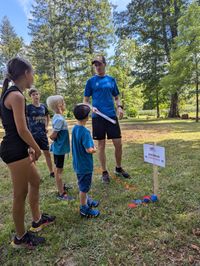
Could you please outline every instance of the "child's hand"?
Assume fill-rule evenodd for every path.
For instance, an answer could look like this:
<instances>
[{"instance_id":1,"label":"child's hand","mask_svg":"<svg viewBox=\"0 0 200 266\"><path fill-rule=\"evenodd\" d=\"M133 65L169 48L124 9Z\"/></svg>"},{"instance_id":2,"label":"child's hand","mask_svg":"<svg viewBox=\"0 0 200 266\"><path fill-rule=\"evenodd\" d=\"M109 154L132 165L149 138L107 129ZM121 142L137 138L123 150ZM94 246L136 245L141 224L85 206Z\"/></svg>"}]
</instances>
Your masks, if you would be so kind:
<instances>
[{"instance_id":1,"label":"child's hand","mask_svg":"<svg viewBox=\"0 0 200 266\"><path fill-rule=\"evenodd\" d=\"M57 137L58 132L55 132L55 131L49 136L50 138L50 139L54 141Z\"/></svg>"},{"instance_id":2,"label":"child's hand","mask_svg":"<svg viewBox=\"0 0 200 266\"><path fill-rule=\"evenodd\" d=\"M87 152L91 154L95 153L96 152L96 148L95 147L91 147L91 148L86 149Z\"/></svg>"},{"instance_id":3,"label":"child's hand","mask_svg":"<svg viewBox=\"0 0 200 266\"><path fill-rule=\"evenodd\" d=\"M49 137L53 142L56 138L51 135Z\"/></svg>"}]
</instances>

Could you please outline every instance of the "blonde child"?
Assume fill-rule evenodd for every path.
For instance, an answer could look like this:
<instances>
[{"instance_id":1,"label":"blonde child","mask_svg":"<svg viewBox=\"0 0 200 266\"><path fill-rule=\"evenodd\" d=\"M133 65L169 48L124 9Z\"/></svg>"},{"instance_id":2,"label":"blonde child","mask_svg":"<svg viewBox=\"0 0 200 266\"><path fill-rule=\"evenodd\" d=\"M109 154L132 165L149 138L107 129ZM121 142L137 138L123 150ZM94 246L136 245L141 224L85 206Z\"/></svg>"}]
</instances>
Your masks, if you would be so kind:
<instances>
[{"instance_id":1,"label":"blonde child","mask_svg":"<svg viewBox=\"0 0 200 266\"><path fill-rule=\"evenodd\" d=\"M70 148L69 135L67 123L63 115L63 113L65 110L65 103L63 97L60 95L54 95L47 98L47 104L50 109L55 113L52 119L52 125L53 131L49 138L53 140L53 142L51 145L51 150L53 154L54 158L55 169L54 170L55 178L58 191L58 196L56 197L60 200L73 200L73 197L70 197L66 192L65 187L62 180L62 176L65 157L65 154L67 154L70 152Z\"/></svg>"}]
</instances>

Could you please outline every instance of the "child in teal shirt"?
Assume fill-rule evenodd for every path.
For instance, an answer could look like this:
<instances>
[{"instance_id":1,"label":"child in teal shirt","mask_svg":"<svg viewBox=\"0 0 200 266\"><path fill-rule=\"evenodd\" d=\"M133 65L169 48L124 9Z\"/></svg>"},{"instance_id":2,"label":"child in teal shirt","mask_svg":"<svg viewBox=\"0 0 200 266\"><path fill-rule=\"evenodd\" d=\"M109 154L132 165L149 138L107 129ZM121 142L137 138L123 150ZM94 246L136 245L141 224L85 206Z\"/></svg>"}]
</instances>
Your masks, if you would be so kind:
<instances>
[{"instance_id":1,"label":"child in teal shirt","mask_svg":"<svg viewBox=\"0 0 200 266\"><path fill-rule=\"evenodd\" d=\"M47 103L48 107L54 111L55 113L52 120L52 124L53 132L50 136L50 137L53 141L51 148L54 158L55 170L54 170L57 188L58 188L58 196L57 198L61 200L72 200L73 198L67 195L63 184L62 177L64 162L65 158L65 154L67 154L70 152L70 148L69 135L67 123L64 117L63 118L63 113L65 110L65 103L63 97L59 95L55 95L47 98Z\"/></svg>"},{"instance_id":2,"label":"child in teal shirt","mask_svg":"<svg viewBox=\"0 0 200 266\"><path fill-rule=\"evenodd\" d=\"M74 109L74 115L77 120L77 125L74 126L72 132L72 146L73 166L75 171L77 175L79 189L80 193L79 192L80 198L80 214L85 217L96 217L101 213L96 209L92 209L92 207L98 207L99 202L91 199L87 194L91 188L93 168L93 158L92 154L96 152L92 138L89 130L85 126L89 116L90 108L87 104L77 104Z\"/></svg>"}]
</instances>

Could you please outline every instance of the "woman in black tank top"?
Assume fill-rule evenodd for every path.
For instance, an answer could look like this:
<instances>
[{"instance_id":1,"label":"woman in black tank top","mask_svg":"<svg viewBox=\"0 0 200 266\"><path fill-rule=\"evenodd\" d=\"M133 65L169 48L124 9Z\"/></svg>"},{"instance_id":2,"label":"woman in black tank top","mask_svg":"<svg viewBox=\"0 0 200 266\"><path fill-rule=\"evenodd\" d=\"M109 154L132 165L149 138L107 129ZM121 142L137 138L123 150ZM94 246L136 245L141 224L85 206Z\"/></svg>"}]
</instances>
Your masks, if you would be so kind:
<instances>
[{"instance_id":1,"label":"woman in black tank top","mask_svg":"<svg viewBox=\"0 0 200 266\"><path fill-rule=\"evenodd\" d=\"M5 135L1 143L0 151L0 155L2 159L7 165L10 171L13 183L13 215L16 231L16 235L11 244L14 247L33 247L44 242L45 239L31 234L31 233L25 231L24 220L25 199L29 191L29 201L33 217L33 221L31 229L34 231L42 229L42 225L54 222L55 217L41 214L39 207L39 187L40 179L34 163L40 157L41 153L40 149L28 129L25 112L25 99L23 93L26 88L31 88L33 81L33 71L30 63L20 58L16 57L9 61L7 67L7 75L3 84L3 89L0 101L0 114L3 126L5 130ZM9 88L8 87L10 81L13 81L14 85Z\"/></svg>"}]
</instances>

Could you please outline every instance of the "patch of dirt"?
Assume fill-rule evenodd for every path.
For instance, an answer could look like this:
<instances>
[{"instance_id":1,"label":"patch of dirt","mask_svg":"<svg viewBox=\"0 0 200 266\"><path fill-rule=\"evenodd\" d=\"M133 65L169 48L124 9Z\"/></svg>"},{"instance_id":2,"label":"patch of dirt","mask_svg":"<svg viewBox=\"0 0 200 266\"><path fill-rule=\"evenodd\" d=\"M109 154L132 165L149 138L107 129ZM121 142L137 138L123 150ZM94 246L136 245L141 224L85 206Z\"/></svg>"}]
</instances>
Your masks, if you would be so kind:
<instances>
[{"instance_id":1,"label":"patch of dirt","mask_svg":"<svg viewBox=\"0 0 200 266\"><path fill-rule=\"evenodd\" d=\"M77 264L75 263L72 255L68 255L64 256L56 261L55 264L55 265L60 266L76 266Z\"/></svg>"},{"instance_id":2,"label":"patch of dirt","mask_svg":"<svg viewBox=\"0 0 200 266\"><path fill-rule=\"evenodd\" d=\"M121 127L122 132L122 136L123 142L132 142L136 140L156 139L160 138L160 137L168 134L172 130L169 126L151 125L144 125L126 124L122 124Z\"/></svg>"},{"instance_id":3,"label":"patch of dirt","mask_svg":"<svg viewBox=\"0 0 200 266\"><path fill-rule=\"evenodd\" d=\"M160 254L161 258L162 256L168 259L172 265L200 265L200 248L196 245L192 244L188 244L188 246L182 247L177 250L167 249L166 251L164 248L164 254Z\"/></svg>"},{"instance_id":4,"label":"patch of dirt","mask_svg":"<svg viewBox=\"0 0 200 266\"><path fill-rule=\"evenodd\" d=\"M193 235L198 236L200 236L200 228L197 228L192 230Z\"/></svg>"}]
</instances>

